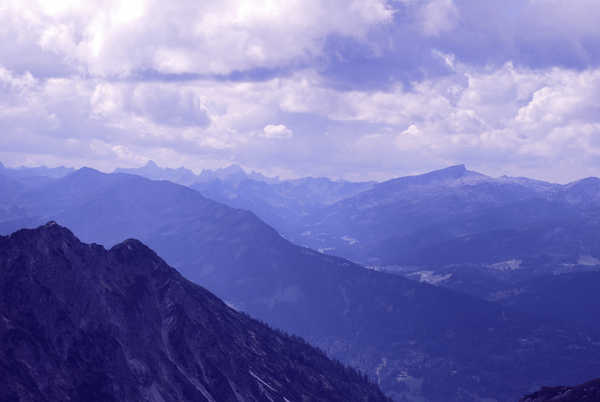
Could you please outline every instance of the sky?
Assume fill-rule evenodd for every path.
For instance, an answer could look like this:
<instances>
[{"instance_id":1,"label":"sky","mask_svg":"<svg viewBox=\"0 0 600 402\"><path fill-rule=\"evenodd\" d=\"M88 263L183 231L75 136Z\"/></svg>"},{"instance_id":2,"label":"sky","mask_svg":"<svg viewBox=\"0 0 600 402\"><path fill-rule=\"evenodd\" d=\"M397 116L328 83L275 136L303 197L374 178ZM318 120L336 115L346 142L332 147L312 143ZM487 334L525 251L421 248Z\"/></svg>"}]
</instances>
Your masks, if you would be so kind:
<instances>
[{"instance_id":1,"label":"sky","mask_svg":"<svg viewBox=\"0 0 600 402\"><path fill-rule=\"evenodd\" d=\"M470 169L493 175L527 176L559 182L600 175L600 11L597 0L332 0L326 1L220 0L216 1L100 0L0 0L0 161L9 166L88 166L111 172L115 167L137 167L152 159L164 167L184 166L197 171L234 164L280 177L323 176L353 180L384 179L464 163Z\"/></svg>"}]
</instances>

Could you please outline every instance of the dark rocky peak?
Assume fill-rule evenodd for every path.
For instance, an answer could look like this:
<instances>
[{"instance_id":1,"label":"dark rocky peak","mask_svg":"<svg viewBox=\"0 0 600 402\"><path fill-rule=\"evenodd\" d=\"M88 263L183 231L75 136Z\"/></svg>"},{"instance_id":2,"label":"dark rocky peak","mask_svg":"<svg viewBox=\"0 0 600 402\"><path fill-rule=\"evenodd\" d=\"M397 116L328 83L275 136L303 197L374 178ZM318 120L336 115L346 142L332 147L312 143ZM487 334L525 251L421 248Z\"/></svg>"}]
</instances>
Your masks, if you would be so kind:
<instances>
[{"instance_id":1,"label":"dark rocky peak","mask_svg":"<svg viewBox=\"0 0 600 402\"><path fill-rule=\"evenodd\" d=\"M142 242L136 239L128 239L112 247L109 251L110 255L115 258L118 262L128 265L132 268L141 273L146 273L154 269L166 269L167 267L156 253Z\"/></svg>"},{"instance_id":2,"label":"dark rocky peak","mask_svg":"<svg viewBox=\"0 0 600 402\"><path fill-rule=\"evenodd\" d=\"M54 221L51 221L35 229L22 229L12 234L5 239L18 242L24 246L36 245L41 247L45 252L49 252L53 250L67 247L70 248L75 247L81 244L72 232L68 229L58 224Z\"/></svg>"},{"instance_id":3,"label":"dark rocky peak","mask_svg":"<svg viewBox=\"0 0 600 402\"><path fill-rule=\"evenodd\" d=\"M138 240L127 240L107 251L103 247L81 243L68 229L52 222L32 230L21 230L0 240L0 401L212 401L387 401L380 390L358 373L330 360L322 353L298 338L292 338L231 309L205 289L186 280Z\"/></svg>"},{"instance_id":4,"label":"dark rocky peak","mask_svg":"<svg viewBox=\"0 0 600 402\"><path fill-rule=\"evenodd\" d=\"M128 239L114 246L109 250L112 252L124 252L129 254L146 253L151 253L155 255L154 251L152 250L139 240L135 239Z\"/></svg>"}]
</instances>

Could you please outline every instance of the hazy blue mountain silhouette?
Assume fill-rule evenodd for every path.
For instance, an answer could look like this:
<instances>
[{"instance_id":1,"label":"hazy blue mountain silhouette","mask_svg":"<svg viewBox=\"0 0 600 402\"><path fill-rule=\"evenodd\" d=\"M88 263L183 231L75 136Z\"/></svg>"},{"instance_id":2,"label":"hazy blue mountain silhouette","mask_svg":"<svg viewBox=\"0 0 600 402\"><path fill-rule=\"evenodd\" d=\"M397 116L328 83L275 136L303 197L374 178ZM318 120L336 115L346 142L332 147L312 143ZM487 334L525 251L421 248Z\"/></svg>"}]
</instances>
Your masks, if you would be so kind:
<instances>
[{"instance_id":1,"label":"hazy blue mountain silhouette","mask_svg":"<svg viewBox=\"0 0 600 402\"><path fill-rule=\"evenodd\" d=\"M139 175L150 179L159 180L168 180L175 183L189 186L196 183L201 183L210 182L216 180L223 180L229 183L235 184L247 179L268 182L277 182L278 178L270 178L254 171L247 173L238 165L231 165L224 168L212 169L203 169L200 174L196 174L191 170L181 167L176 169L170 168L160 167L153 161L148 161L144 166L136 168L119 168L115 169L115 173L125 173Z\"/></svg>"},{"instance_id":2,"label":"hazy blue mountain silhouette","mask_svg":"<svg viewBox=\"0 0 600 402\"><path fill-rule=\"evenodd\" d=\"M44 166L34 167L28 167L8 168L0 163L0 181L8 179L19 184L17 188L10 189L12 196L25 189L31 189L43 186L54 180L65 176L73 172L76 169L64 167L49 168ZM10 191L5 189L0 182L0 191Z\"/></svg>"},{"instance_id":3,"label":"hazy blue mountain silhouette","mask_svg":"<svg viewBox=\"0 0 600 402\"><path fill-rule=\"evenodd\" d=\"M561 185L521 178L492 178L466 169L463 164L422 175L399 178L378 184L371 189L340 201L306 217L291 238L312 247L370 265L387 266L404 265L434 266L470 263L494 263L514 259L542 261L546 263L574 263L584 255L600 256L600 244L594 234L600 227L600 216L597 208L600 204L600 180L593 178L584 179L567 185ZM299 232L312 234L302 238Z\"/></svg>"},{"instance_id":4,"label":"hazy blue mountain silhouette","mask_svg":"<svg viewBox=\"0 0 600 402\"><path fill-rule=\"evenodd\" d=\"M154 161L148 161L144 166L137 168L119 168L115 169L115 173L123 173L134 174L156 180L168 180L178 184L189 185L197 181L197 175L192 171L183 167L176 169L159 167Z\"/></svg>"},{"instance_id":5,"label":"hazy blue mountain silhouette","mask_svg":"<svg viewBox=\"0 0 600 402\"><path fill-rule=\"evenodd\" d=\"M280 232L288 236L295 236L300 244L302 244L302 233L298 234L299 228L303 227L306 217L314 214L322 208L371 188L375 184L371 182L359 182L335 181L325 178L308 178L279 181L274 183L251 179L239 180L218 179L209 181L195 183L192 187L207 197L235 208L240 208L252 211L264 221L273 226Z\"/></svg>"},{"instance_id":6,"label":"hazy blue mountain silhouette","mask_svg":"<svg viewBox=\"0 0 600 402\"><path fill-rule=\"evenodd\" d=\"M252 211L264 221L276 227L278 231L287 235L294 235L306 216L325 206L357 194L372 187L375 182L362 182L336 181L325 178L304 177L300 179L284 180L268 177L254 171L247 173L238 164L218 169L204 169L199 175L185 168L175 169L160 167L153 161L149 161L145 166L138 168L117 168L115 173L129 173L156 180L166 180L191 187L210 199L223 203L234 208L240 208Z\"/></svg>"}]
</instances>

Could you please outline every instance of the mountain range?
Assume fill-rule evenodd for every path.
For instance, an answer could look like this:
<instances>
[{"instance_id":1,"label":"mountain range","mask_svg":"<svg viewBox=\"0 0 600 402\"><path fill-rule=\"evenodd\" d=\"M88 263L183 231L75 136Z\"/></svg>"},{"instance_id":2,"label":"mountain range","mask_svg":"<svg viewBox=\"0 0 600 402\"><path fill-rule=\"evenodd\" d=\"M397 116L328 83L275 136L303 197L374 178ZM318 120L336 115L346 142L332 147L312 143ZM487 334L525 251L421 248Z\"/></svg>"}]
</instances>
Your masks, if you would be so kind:
<instances>
[{"instance_id":1,"label":"mountain range","mask_svg":"<svg viewBox=\"0 0 600 402\"><path fill-rule=\"evenodd\" d=\"M225 168L212 170L204 168L199 175L183 167L176 169L160 167L152 160L140 168L117 168L114 173L129 173L156 180L166 180L191 187L207 197L235 208L250 210L264 221L273 226L282 234L294 234L305 217L314 213L321 208L371 188L376 182L354 182L308 177L298 179L282 180L277 177L268 177L253 171L248 173L238 165L231 165Z\"/></svg>"},{"instance_id":2,"label":"mountain range","mask_svg":"<svg viewBox=\"0 0 600 402\"><path fill-rule=\"evenodd\" d=\"M238 165L231 165L224 168L212 169L203 169L200 174L196 174L191 170L182 167L174 169L170 168L159 167L155 162L150 160L144 166L136 168L119 168L115 169L114 173L126 173L133 174L156 180L167 180L178 184L187 185L210 182L216 180L224 180L228 182L238 183L245 180L253 180L270 183L277 183L279 179L265 176L260 173L254 171L247 173Z\"/></svg>"},{"instance_id":3,"label":"mountain range","mask_svg":"<svg viewBox=\"0 0 600 402\"><path fill-rule=\"evenodd\" d=\"M522 267L539 269L543 265L551 271L564 264L591 266L600 264L600 245L593 234L600 224L596 210L600 202L600 179L588 178L564 185L519 177L491 177L469 170L462 164L420 175L402 177L379 183L336 181L324 178L311 178L271 181L252 178L235 165L227 168L238 175L221 175L213 180L197 181L189 185L209 198L233 207L250 210L286 237L296 243L381 269L411 266L440 268L457 264L489 265L518 259ZM150 178L160 178L141 168L134 173ZM150 164L146 166L166 174L169 170Z\"/></svg>"},{"instance_id":4,"label":"mountain range","mask_svg":"<svg viewBox=\"0 0 600 402\"><path fill-rule=\"evenodd\" d=\"M297 232L313 234L305 237L306 244L314 248L325 248L329 252L369 265L382 266L405 265L437 266L464 263L482 263L491 264L514 259L553 263L577 263L581 257L600 256L600 247L592 234L599 225L597 209L600 192L600 180L591 178L564 185L541 182L529 179L504 177L494 178L467 170L463 164L422 175L399 178L381 183L366 191L340 201L307 218Z\"/></svg>"},{"instance_id":5,"label":"mountain range","mask_svg":"<svg viewBox=\"0 0 600 402\"><path fill-rule=\"evenodd\" d=\"M399 401L472 401L490 398L500 401L513 400L545 384L578 383L594 375L600 368L600 338L595 329L525 312L451 290L362 267L347 260L294 245L251 212L226 206L208 199L195 190L166 181L155 181L129 174L104 174L91 169L81 169L60 179L53 179L43 187L25 190L13 195L14 203L24 212L23 216L0 221L0 227L5 232L51 220L67 225L84 241L101 243L109 247L128 237L136 237L148 244L189 279L206 287L233 307L286 331L303 337L345 363L364 370L390 396Z\"/></svg>"}]
</instances>

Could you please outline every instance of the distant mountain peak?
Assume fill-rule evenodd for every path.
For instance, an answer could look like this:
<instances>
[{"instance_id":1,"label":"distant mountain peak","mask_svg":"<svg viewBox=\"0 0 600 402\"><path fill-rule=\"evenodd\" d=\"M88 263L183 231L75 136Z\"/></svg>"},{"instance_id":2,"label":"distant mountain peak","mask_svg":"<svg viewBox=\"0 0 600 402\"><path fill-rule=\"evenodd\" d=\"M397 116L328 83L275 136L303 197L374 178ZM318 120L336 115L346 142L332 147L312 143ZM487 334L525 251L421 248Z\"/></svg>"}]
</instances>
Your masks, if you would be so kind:
<instances>
[{"instance_id":1,"label":"distant mountain peak","mask_svg":"<svg viewBox=\"0 0 600 402\"><path fill-rule=\"evenodd\" d=\"M245 173L245 171L240 165L236 164L232 164L228 166L218 170L229 173Z\"/></svg>"},{"instance_id":2,"label":"distant mountain peak","mask_svg":"<svg viewBox=\"0 0 600 402\"><path fill-rule=\"evenodd\" d=\"M425 174L425 175L429 175L442 177L455 178L460 178L471 174L482 175L478 173L473 171L468 170L465 164L457 164L459 165L454 165L441 169L435 170Z\"/></svg>"},{"instance_id":3,"label":"distant mountain peak","mask_svg":"<svg viewBox=\"0 0 600 402\"><path fill-rule=\"evenodd\" d=\"M84 166L74 172L76 174L103 174L102 172L96 169Z\"/></svg>"},{"instance_id":4,"label":"distant mountain peak","mask_svg":"<svg viewBox=\"0 0 600 402\"><path fill-rule=\"evenodd\" d=\"M159 168L159 166L152 160L148 160L144 167L149 168Z\"/></svg>"},{"instance_id":5,"label":"distant mountain peak","mask_svg":"<svg viewBox=\"0 0 600 402\"><path fill-rule=\"evenodd\" d=\"M417 175L400 177L386 181L380 184L379 187L383 187L394 186L399 184L404 185L415 185L419 186L428 185L450 184L458 180L476 180L488 178L486 176L477 172L468 170L464 164L459 164Z\"/></svg>"},{"instance_id":6,"label":"distant mountain peak","mask_svg":"<svg viewBox=\"0 0 600 402\"><path fill-rule=\"evenodd\" d=\"M469 178L481 179L488 178L488 176L472 170L468 170L465 164L458 164L441 169L432 171L424 174L412 177L420 177L428 181L437 182L439 181L464 179Z\"/></svg>"},{"instance_id":7,"label":"distant mountain peak","mask_svg":"<svg viewBox=\"0 0 600 402\"><path fill-rule=\"evenodd\" d=\"M464 174L467 170L466 165L464 164L456 164L458 165L453 165L446 168L447 169L441 169L443 170L455 172L459 174Z\"/></svg>"}]
</instances>

